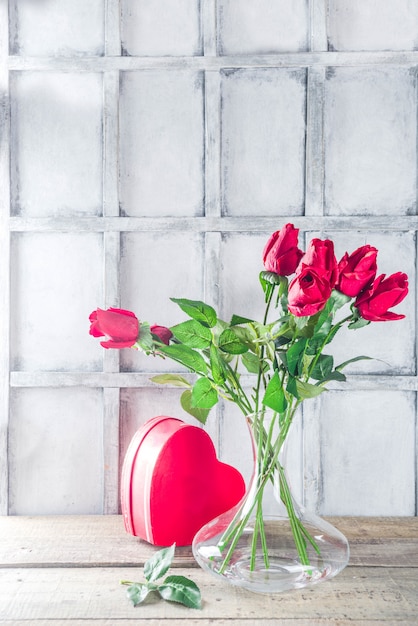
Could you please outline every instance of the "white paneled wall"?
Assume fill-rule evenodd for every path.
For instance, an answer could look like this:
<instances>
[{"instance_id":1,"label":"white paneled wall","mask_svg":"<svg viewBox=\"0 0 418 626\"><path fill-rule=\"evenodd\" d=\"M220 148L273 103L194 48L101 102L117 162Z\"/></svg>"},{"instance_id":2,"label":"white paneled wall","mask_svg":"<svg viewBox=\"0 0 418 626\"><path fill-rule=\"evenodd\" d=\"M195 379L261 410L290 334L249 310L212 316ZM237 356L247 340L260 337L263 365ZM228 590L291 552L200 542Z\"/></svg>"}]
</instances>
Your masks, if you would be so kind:
<instances>
[{"instance_id":1,"label":"white paneled wall","mask_svg":"<svg viewBox=\"0 0 418 626\"><path fill-rule=\"evenodd\" d=\"M240 69L222 71L221 80L221 98L222 110L221 117L222 139L221 145L222 205L223 214L237 217L250 215L271 216L303 214L305 157L306 85L306 69L263 69L254 70Z\"/></svg>"},{"instance_id":2,"label":"white paneled wall","mask_svg":"<svg viewBox=\"0 0 418 626\"><path fill-rule=\"evenodd\" d=\"M170 362L129 351L104 351L88 333L88 316L96 307L119 306L135 311L141 319L169 326L179 322L183 315L169 297L203 299L217 307L225 320L233 313L260 318L263 301L258 279L263 247L270 234L289 221L300 227L302 243L315 236L333 238L338 257L368 242L379 249L379 272L405 271L410 277L410 294L398 309L407 319L345 332L331 349L338 362L363 353L374 359L350 365L347 383L335 384L330 392L304 404L289 445L291 478L298 496L322 514L361 515L415 515L417 510L417 323L416 308L418 3L408 0L135 0L0 0L0 514L116 513L119 509L119 476L124 453L135 430L149 418L164 413L193 422L179 407L179 390L150 383L151 374L174 369ZM242 421L234 406L212 411L207 427L223 460L234 464L249 478L250 456Z\"/></svg>"},{"instance_id":3,"label":"white paneled wall","mask_svg":"<svg viewBox=\"0 0 418 626\"><path fill-rule=\"evenodd\" d=\"M328 68L325 89L325 210L328 215L391 215L414 214L416 210L416 180L417 170L416 147L417 136L416 121L416 68L378 66L363 68Z\"/></svg>"},{"instance_id":4,"label":"white paneled wall","mask_svg":"<svg viewBox=\"0 0 418 626\"><path fill-rule=\"evenodd\" d=\"M121 36L122 54L129 56L193 56L202 54L202 45L200 3L187 0L171 0L168 8L166 0L121 0Z\"/></svg>"},{"instance_id":5,"label":"white paneled wall","mask_svg":"<svg viewBox=\"0 0 418 626\"><path fill-rule=\"evenodd\" d=\"M10 95L11 141L14 149L10 152L12 198L12 214L33 217L100 215L102 203L102 121L103 114L102 91L102 77L100 73L52 72L29 71L25 72L10 72ZM80 188L80 193L75 198L74 187Z\"/></svg>"},{"instance_id":6,"label":"white paneled wall","mask_svg":"<svg viewBox=\"0 0 418 626\"><path fill-rule=\"evenodd\" d=\"M137 216L194 216L203 214L204 181L203 176L204 141L203 72L150 70L145 72L121 72L120 101L120 206L122 215Z\"/></svg>"}]
</instances>

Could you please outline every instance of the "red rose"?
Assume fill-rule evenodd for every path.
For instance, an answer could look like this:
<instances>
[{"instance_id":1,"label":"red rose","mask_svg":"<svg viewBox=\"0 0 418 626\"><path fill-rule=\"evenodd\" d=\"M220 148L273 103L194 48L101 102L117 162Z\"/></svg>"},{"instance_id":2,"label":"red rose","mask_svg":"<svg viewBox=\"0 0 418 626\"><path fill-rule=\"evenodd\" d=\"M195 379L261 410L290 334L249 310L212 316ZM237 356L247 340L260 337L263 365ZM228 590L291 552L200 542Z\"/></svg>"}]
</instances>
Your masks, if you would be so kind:
<instances>
[{"instance_id":1,"label":"red rose","mask_svg":"<svg viewBox=\"0 0 418 626\"><path fill-rule=\"evenodd\" d=\"M305 267L309 267L315 270L323 277L327 277L332 290L336 282L338 275L338 270L337 261L334 252L334 243L330 240L322 240L315 238L312 239L304 256L303 256L297 269L297 273L302 272Z\"/></svg>"},{"instance_id":2,"label":"red rose","mask_svg":"<svg viewBox=\"0 0 418 626\"><path fill-rule=\"evenodd\" d=\"M167 327L156 325L154 325L150 327L151 332L159 338L161 342L167 345L169 345L169 341L173 335L171 331Z\"/></svg>"},{"instance_id":3,"label":"red rose","mask_svg":"<svg viewBox=\"0 0 418 626\"><path fill-rule=\"evenodd\" d=\"M377 268L376 259L378 250L370 245L364 245L348 255L347 251L338 264L339 275L336 289L347 296L354 297L358 296L361 291L370 285L376 276Z\"/></svg>"},{"instance_id":4,"label":"red rose","mask_svg":"<svg viewBox=\"0 0 418 626\"><path fill-rule=\"evenodd\" d=\"M288 291L288 310L297 317L309 316L314 314L323 309L331 294L332 289L326 272L320 270L318 271L312 267L304 266L290 283Z\"/></svg>"},{"instance_id":5,"label":"red rose","mask_svg":"<svg viewBox=\"0 0 418 626\"><path fill-rule=\"evenodd\" d=\"M263 262L266 270L282 276L290 275L294 273L298 265L303 253L297 246L299 229L294 228L293 224L286 224L282 229L273 233L269 239L263 251Z\"/></svg>"},{"instance_id":6,"label":"red rose","mask_svg":"<svg viewBox=\"0 0 418 626\"><path fill-rule=\"evenodd\" d=\"M131 347L136 343L139 332L139 322L134 313L126 310L110 308L106 310L98 309L92 312L89 318L91 325L89 333L95 337L107 337L106 341L100 342L104 348L126 348Z\"/></svg>"},{"instance_id":7,"label":"red rose","mask_svg":"<svg viewBox=\"0 0 418 626\"><path fill-rule=\"evenodd\" d=\"M403 319L405 315L398 314L388 311L388 309L397 305L405 298L408 292L408 278L406 273L398 272L391 275L385 279L385 273L376 278L372 285L358 296L354 304L359 311L362 318L371 321L387 321Z\"/></svg>"}]
</instances>

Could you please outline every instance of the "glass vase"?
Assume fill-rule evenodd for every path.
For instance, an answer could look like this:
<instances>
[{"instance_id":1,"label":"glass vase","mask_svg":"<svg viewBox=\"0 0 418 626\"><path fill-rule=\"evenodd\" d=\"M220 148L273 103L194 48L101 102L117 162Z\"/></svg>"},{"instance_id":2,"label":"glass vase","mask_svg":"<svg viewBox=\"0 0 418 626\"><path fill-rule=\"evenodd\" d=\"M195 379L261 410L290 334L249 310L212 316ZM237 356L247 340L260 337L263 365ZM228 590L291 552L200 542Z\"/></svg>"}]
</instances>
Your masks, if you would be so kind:
<instances>
[{"instance_id":1,"label":"glass vase","mask_svg":"<svg viewBox=\"0 0 418 626\"><path fill-rule=\"evenodd\" d=\"M254 464L254 471L245 496L238 505L206 524L196 535L193 541L193 554L199 565L213 575L237 586L259 593L281 592L310 586L334 577L347 565L349 558L349 548L347 540L341 532L315 514L308 511L295 500L286 473L286 453L288 433L294 414L283 415L266 410L247 417L251 439Z\"/></svg>"}]
</instances>

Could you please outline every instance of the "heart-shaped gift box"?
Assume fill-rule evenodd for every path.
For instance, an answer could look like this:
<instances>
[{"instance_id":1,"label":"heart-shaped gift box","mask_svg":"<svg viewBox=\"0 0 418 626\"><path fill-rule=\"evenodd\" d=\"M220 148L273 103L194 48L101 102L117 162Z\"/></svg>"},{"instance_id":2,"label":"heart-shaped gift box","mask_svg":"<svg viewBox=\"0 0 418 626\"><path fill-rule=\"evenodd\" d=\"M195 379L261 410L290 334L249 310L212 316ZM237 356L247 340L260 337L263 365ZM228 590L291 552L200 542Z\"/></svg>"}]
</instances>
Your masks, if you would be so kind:
<instances>
[{"instance_id":1,"label":"heart-shaped gift box","mask_svg":"<svg viewBox=\"0 0 418 626\"><path fill-rule=\"evenodd\" d=\"M130 443L123 463L121 485L121 504L125 528L128 533L139 537L156 546L191 545L194 536L203 525L237 504L245 494L245 484L242 476L237 469L218 460L212 440L202 428L186 424L181 420L167 416L158 416L147 421L135 434Z\"/></svg>"}]
</instances>

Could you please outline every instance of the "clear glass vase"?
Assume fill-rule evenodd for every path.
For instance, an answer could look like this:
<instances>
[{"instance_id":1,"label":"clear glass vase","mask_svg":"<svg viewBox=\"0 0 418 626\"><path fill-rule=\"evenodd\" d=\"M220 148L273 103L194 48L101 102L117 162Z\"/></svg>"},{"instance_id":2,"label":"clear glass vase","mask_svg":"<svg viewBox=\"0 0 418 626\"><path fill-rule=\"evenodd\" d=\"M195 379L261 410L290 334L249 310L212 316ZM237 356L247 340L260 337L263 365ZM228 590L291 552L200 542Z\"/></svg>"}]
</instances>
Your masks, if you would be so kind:
<instances>
[{"instance_id":1,"label":"clear glass vase","mask_svg":"<svg viewBox=\"0 0 418 626\"><path fill-rule=\"evenodd\" d=\"M193 541L193 555L201 567L217 577L253 592L264 593L280 592L310 586L336 576L347 565L349 558L349 545L344 535L326 521L309 512L294 499L286 474L286 447L288 433L294 414L285 416L269 411L265 411L247 417L251 437L254 461L254 472L245 496L238 505L206 524L196 535Z\"/></svg>"}]
</instances>

